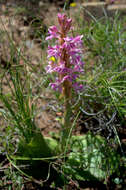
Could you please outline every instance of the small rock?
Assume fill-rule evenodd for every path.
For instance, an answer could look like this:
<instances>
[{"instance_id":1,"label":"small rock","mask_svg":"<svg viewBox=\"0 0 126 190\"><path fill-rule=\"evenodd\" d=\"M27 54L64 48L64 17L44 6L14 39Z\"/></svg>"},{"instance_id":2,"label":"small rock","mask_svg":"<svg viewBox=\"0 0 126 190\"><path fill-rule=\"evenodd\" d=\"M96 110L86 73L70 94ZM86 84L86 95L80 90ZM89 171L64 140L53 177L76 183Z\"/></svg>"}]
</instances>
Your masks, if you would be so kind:
<instances>
[{"instance_id":1,"label":"small rock","mask_svg":"<svg viewBox=\"0 0 126 190\"><path fill-rule=\"evenodd\" d=\"M40 1L39 3L39 7L42 7L46 4L44 2Z\"/></svg>"},{"instance_id":2,"label":"small rock","mask_svg":"<svg viewBox=\"0 0 126 190\"><path fill-rule=\"evenodd\" d=\"M27 48L33 48L34 44L33 40L26 40L26 44L25 42Z\"/></svg>"}]
</instances>

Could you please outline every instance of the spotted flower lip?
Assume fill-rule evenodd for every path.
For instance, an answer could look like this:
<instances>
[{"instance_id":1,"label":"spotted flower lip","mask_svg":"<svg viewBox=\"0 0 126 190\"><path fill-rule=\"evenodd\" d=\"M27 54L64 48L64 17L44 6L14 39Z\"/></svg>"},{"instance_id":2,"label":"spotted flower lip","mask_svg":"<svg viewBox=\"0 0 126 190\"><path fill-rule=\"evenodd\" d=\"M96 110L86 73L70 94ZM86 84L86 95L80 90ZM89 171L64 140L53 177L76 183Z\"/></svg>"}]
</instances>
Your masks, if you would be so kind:
<instances>
[{"instance_id":1,"label":"spotted flower lip","mask_svg":"<svg viewBox=\"0 0 126 190\"><path fill-rule=\"evenodd\" d=\"M48 46L48 52L47 50L48 55L47 57L49 61L48 60L48 65L46 68L47 73L57 73L57 77L58 76L55 80L55 82L50 83L51 88L55 90L57 90L61 92L63 87L65 84L64 82L66 81L70 84L67 86L71 86L71 88L74 88L77 92L83 89L83 85L79 83L76 81L80 74L84 72L83 69L84 63L82 60L81 56L83 52L83 40L82 42L83 35L77 35L76 37L70 36L69 37L68 33L71 29L72 25L72 19L66 18L68 17L64 14L58 13L58 16L59 28L56 26L51 26L48 31L49 36L47 36L46 40L49 40L56 39L55 45L53 46ZM53 60L50 59L53 57Z\"/></svg>"},{"instance_id":2,"label":"spotted flower lip","mask_svg":"<svg viewBox=\"0 0 126 190\"><path fill-rule=\"evenodd\" d=\"M51 47L53 46L49 46L48 48L48 52L47 50L48 56L47 55L48 58L52 57L57 58L61 56L60 47L59 45L54 45L56 46Z\"/></svg>"}]
</instances>

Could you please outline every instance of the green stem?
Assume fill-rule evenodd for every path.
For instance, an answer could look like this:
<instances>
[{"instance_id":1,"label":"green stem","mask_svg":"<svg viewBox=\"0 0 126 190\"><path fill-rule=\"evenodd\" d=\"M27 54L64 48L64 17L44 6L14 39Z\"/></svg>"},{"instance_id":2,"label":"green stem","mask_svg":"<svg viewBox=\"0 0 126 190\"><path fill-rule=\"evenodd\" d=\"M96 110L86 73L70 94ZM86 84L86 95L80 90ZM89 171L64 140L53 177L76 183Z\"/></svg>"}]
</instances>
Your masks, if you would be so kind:
<instances>
[{"instance_id":1,"label":"green stem","mask_svg":"<svg viewBox=\"0 0 126 190\"><path fill-rule=\"evenodd\" d=\"M65 105L65 109L64 118L62 126L63 126L61 137L61 146L63 150L64 150L64 149L66 146L67 139L68 139L71 126L71 121L70 120L72 112L71 105L69 101L70 100L66 100Z\"/></svg>"}]
</instances>

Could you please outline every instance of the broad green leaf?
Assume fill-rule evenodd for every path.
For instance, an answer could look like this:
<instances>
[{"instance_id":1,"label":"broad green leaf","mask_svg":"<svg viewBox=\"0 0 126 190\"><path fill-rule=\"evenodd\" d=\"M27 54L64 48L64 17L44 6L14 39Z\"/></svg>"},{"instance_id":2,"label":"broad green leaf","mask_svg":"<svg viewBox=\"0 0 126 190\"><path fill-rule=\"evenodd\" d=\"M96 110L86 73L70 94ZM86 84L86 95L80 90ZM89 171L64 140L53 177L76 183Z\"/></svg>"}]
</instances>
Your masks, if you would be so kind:
<instances>
[{"instance_id":1,"label":"broad green leaf","mask_svg":"<svg viewBox=\"0 0 126 190\"><path fill-rule=\"evenodd\" d=\"M108 146L106 140L102 137L98 135L94 136L93 134L89 133L83 136L74 136L72 137L71 146L71 151L69 154L68 159L65 164L64 167L64 171L68 174L72 176L74 178L78 180L103 180L108 176L118 169L119 157L115 150L114 150Z\"/></svg>"}]
</instances>

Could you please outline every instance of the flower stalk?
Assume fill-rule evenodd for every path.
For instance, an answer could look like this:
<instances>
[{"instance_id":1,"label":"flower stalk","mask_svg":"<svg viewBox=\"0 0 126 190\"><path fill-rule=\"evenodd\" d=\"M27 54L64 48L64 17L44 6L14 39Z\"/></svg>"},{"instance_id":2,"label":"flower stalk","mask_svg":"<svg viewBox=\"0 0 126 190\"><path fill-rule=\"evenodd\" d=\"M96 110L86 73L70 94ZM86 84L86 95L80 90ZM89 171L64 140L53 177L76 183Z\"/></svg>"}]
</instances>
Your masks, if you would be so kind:
<instances>
[{"instance_id":1,"label":"flower stalk","mask_svg":"<svg viewBox=\"0 0 126 190\"><path fill-rule=\"evenodd\" d=\"M60 14L59 12L58 17L59 29L55 26L51 26L49 29L49 36L45 39L47 40L56 39L56 45L48 47L48 58L49 60L48 65L46 69L48 74L49 73L53 73L53 72L57 73L57 77L55 81L56 82L50 83L51 88L55 90L59 91L64 99L64 103L65 109L64 113L63 126L61 137L61 143L62 147L65 147L66 141L69 135L70 125L70 120L72 112L71 106L72 92L73 88L78 94L79 91L83 89L83 85L77 82L76 80L81 72L82 74L83 72L83 67L84 63L81 59L82 47L82 37L84 36L69 37L68 34L72 28L72 19L66 18L68 17L64 14Z\"/></svg>"}]
</instances>

